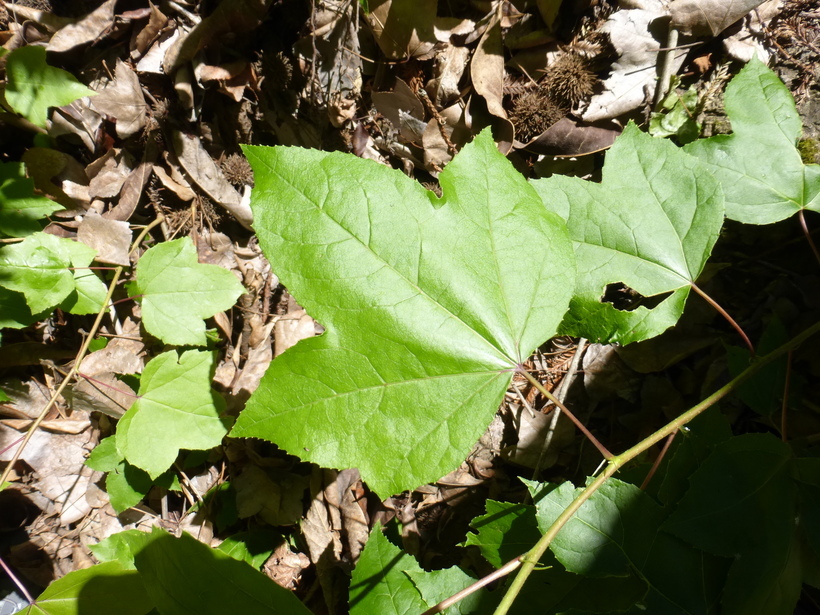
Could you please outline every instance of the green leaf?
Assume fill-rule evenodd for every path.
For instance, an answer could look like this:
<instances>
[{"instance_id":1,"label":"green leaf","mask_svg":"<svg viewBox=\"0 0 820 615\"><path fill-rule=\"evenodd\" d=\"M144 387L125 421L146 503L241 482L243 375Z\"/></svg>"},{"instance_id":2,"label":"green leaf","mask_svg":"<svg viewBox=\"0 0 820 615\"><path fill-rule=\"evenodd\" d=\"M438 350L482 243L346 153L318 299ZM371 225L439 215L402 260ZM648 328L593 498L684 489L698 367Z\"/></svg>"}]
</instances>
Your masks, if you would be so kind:
<instances>
[{"instance_id":1,"label":"green leaf","mask_svg":"<svg viewBox=\"0 0 820 615\"><path fill-rule=\"evenodd\" d=\"M5 328L22 328L27 326L36 321L38 318L32 315L24 296L20 293L8 290L0 285L0 329ZM2 274L0 274L0 279L2 278Z\"/></svg>"},{"instance_id":2,"label":"green leaf","mask_svg":"<svg viewBox=\"0 0 820 615\"><path fill-rule=\"evenodd\" d=\"M349 597L350 615L369 615L377 613L381 615L408 615L412 613L420 613L432 606L427 604L407 573L414 572L420 574L424 572L412 556L403 552L385 538L378 523L373 529L352 575Z\"/></svg>"},{"instance_id":3,"label":"green leaf","mask_svg":"<svg viewBox=\"0 0 820 615\"><path fill-rule=\"evenodd\" d=\"M196 250L189 237L161 243L145 252L136 265L136 281L129 285L130 296L141 296L143 324L147 331L167 344L182 345L206 345L207 341L203 319L213 317L216 313L229 309L244 291L242 285L232 273L218 266L198 263Z\"/></svg>"},{"instance_id":4,"label":"green leaf","mask_svg":"<svg viewBox=\"0 0 820 615\"><path fill-rule=\"evenodd\" d=\"M753 379L749 379L741 383L736 389L736 393L747 406L761 416L770 416L776 411L780 409L786 380L787 357L782 357L759 370ZM764 356L788 340L788 334L782 321L775 317L767 325L756 348L758 356ZM727 357L730 376L734 378L749 366L752 361L750 354L747 348L729 346L727 350Z\"/></svg>"},{"instance_id":5,"label":"green leaf","mask_svg":"<svg viewBox=\"0 0 820 615\"><path fill-rule=\"evenodd\" d=\"M322 336L302 341L274 361L238 421L232 435L268 439L295 455L328 467L358 467L371 488L382 494L396 493L440 477L460 463L491 420L517 367L536 347L552 336L564 312L574 283L574 263L563 222L545 210L535 192L496 148L487 130L450 162L439 178L444 195L440 199L398 171L348 155L296 148L245 147L256 176L252 204L259 242L280 278L305 309L328 329Z\"/></svg>"},{"instance_id":6,"label":"green leaf","mask_svg":"<svg viewBox=\"0 0 820 615\"><path fill-rule=\"evenodd\" d=\"M34 194L34 182L26 177L24 164L17 162L0 163L0 234L12 237L25 237L43 229L38 221L54 212L63 208L63 206L47 198Z\"/></svg>"},{"instance_id":7,"label":"green leaf","mask_svg":"<svg viewBox=\"0 0 820 615\"><path fill-rule=\"evenodd\" d=\"M107 288L92 270L86 269L91 263L96 255L96 251L89 247L77 241L65 240L69 242L65 244L73 269L72 273L74 278L75 289L61 304L61 308L74 314L86 314L97 313L102 309L107 293Z\"/></svg>"},{"instance_id":8,"label":"green leaf","mask_svg":"<svg viewBox=\"0 0 820 615\"><path fill-rule=\"evenodd\" d=\"M28 45L14 50L8 55L6 67L7 80L5 94L6 100L13 109L37 126L46 127L48 108L64 106L80 98L97 94L78 81L73 75L63 70L49 66L46 62L46 49L36 45Z\"/></svg>"},{"instance_id":9,"label":"green leaf","mask_svg":"<svg viewBox=\"0 0 820 615\"><path fill-rule=\"evenodd\" d=\"M447 569L430 571L430 572L411 570L406 572L421 595L424 602L431 607L471 585L477 580L467 574L458 567L452 567ZM479 615L492 613L496 604L501 598L501 592L490 593L485 589L480 589L461 600L446 611L449 615Z\"/></svg>"},{"instance_id":10,"label":"green leaf","mask_svg":"<svg viewBox=\"0 0 820 615\"><path fill-rule=\"evenodd\" d=\"M131 570L136 570L134 562L134 553L136 552L150 540L150 536L144 532L137 530L127 530L114 534L94 545L89 545L90 550L100 562L116 561L124 568Z\"/></svg>"},{"instance_id":11,"label":"green leaf","mask_svg":"<svg viewBox=\"0 0 820 615\"><path fill-rule=\"evenodd\" d=\"M152 486L157 485L172 489L177 477L169 471L154 479L145 471L126 462L117 447L116 436L111 436L101 441L91 453L85 464L98 471L107 472L106 481L106 491L109 496L112 508L119 513L138 504L148 493Z\"/></svg>"},{"instance_id":12,"label":"green leaf","mask_svg":"<svg viewBox=\"0 0 820 615\"><path fill-rule=\"evenodd\" d=\"M655 137L665 137L676 136L679 143L687 143L697 139L700 134L701 127L696 121L698 102L698 94L695 86L691 86L682 94L678 93L677 88L680 84L680 78L676 75L671 78L670 90L659 105L659 111L652 113L648 130L649 134Z\"/></svg>"},{"instance_id":13,"label":"green leaf","mask_svg":"<svg viewBox=\"0 0 820 615\"><path fill-rule=\"evenodd\" d=\"M492 565L497 568L513 558L531 549L539 537L538 527L535 517L535 506L486 500L486 514L475 518L469 525L478 532L468 534L464 546L477 546L485 559Z\"/></svg>"},{"instance_id":14,"label":"green leaf","mask_svg":"<svg viewBox=\"0 0 820 615\"><path fill-rule=\"evenodd\" d=\"M275 548L284 542L284 537L279 533L269 529L258 529L237 533L227 538L219 545L218 549L236 559L247 563L255 568L260 569L273 552Z\"/></svg>"},{"instance_id":15,"label":"green leaf","mask_svg":"<svg viewBox=\"0 0 820 615\"><path fill-rule=\"evenodd\" d=\"M172 465L181 449L204 450L219 445L229 428L230 418L222 416L225 408L225 401L211 390L211 382L214 366L214 355L208 352L191 350L178 355L175 351L166 352L152 359L145 367L140 381L139 398L118 422L116 438L118 450L128 462L146 471L155 479Z\"/></svg>"},{"instance_id":16,"label":"green leaf","mask_svg":"<svg viewBox=\"0 0 820 615\"><path fill-rule=\"evenodd\" d=\"M11 401L11 400L5 392L1 389L0 390L0 402L6 402Z\"/></svg>"},{"instance_id":17,"label":"green leaf","mask_svg":"<svg viewBox=\"0 0 820 615\"><path fill-rule=\"evenodd\" d=\"M752 59L733 79L727 87L725 95L726 111L731 121L733 135L720 135L688 144L683 150L702 160L723 186L726 202L726 215L731 219L750 224L768 224L787 218L803 208L820 212L820 165L804 165L796 146L802 132L802 124L790 92L773 71L757 59Z\"/></svg>"},{"instance_id":18,"label":"green leaf","mask_svg":"<svg viewBox=\"0 0 820 615\"><path fill-rule=\"evenodd\" d=\"M692 284L704 268L723 223L724 207L719 184L698 161L684 154L670 142L650 137L630 123L607 154L601 184L563 176L555 176L531 182L541 196L546 207L565 218L574 244L578 268L578 280L568 314L560 328L562 333L586 337L594 341L626 344L655 336L676 323L682 312ZM652 309L640 305L631 311L620 310L602 300L608 285L621 284L647 298L672 293Z\"/></svg>"},{"instance_id":19,"label":"green leaf","mask_svg":"<svg viewBox=\"0 0 820 615\"><path fill-rule=\"evenodd\" d=\"M33 314L38 313L54 307L68 298L77 288L77 274L86 275L87 271L73 272L70 267L88 267L96 254L93 249L72 240L44 233L38 233L28 237L22 242L0 248L0 286L23 294Z\"/></svg>"},{"instance_id":20,"label":"green leaf","mask_svg":"<svg viewBox=\"0 0 820 615\"><path fill-rule=\"evenodd\" d=\"M36 599L35 603L18 612L21 615L109 615L114 612L120 615L143 615L152 609L153 605L147 595L139 574L124 567L117 560L74 571L55 581Z\"/></svg>"},{"instance_id":21,"label":"green leaf","mask_svg":"<svg viewBox=\"0 0 820 615\"><path fill-rule=\"evenodd\" d=\"M719 594L726 571L726 562L694 549L659 528L668 513L636 486L610 478L580 509L560 531L550 547L558 559L569 571L587 576L600 577L612 576L627 577L634 574L650 588L643 602L646 612L673 615L713 614L717 612ZM534 493L539 527L543 533L582 490L574 489L571 483L565 483L543 497Z\"/></svg>"},{"instance_id":22,"label":"green leaf","mask_svg":"<svg viewBox=\"0 0 820 615\"><path fill-rule=\"evenodd\" d=\"M799 551L794 541L797 515L796 487L792 477L792 453L788 445L767 434L745 434L720 443L691 477L689 490L665 524L664 528L699 548L733 559L723 598L723 613L730 615L763 615L792 612L799 596L802 579Z\"/></svg>"},{"instance_id":23,"label":"green leaf","mask_svg":"<svg viewBox=\"0 0 820 615\"><path fill-rule=\"evenodd\" d=\"M134 560L149 595L163 615L193 615L227 613L244 613L258 615L310 615L310 611L290 592L247 564L237 560L218 550L212 549L186 534L176 538L155 528L145 545L134 554Z\"/></svg>"}]
</instances>

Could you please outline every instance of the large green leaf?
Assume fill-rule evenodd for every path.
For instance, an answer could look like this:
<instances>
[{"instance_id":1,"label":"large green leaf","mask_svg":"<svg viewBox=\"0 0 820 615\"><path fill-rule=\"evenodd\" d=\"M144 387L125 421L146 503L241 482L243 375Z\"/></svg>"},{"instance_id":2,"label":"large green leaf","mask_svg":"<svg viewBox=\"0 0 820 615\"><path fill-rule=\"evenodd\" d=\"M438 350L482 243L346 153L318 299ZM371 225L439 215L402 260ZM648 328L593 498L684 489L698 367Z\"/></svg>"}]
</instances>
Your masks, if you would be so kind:
<instances>
[{"instance_id":1,"label":"large green leaf","mask_svg":"<svg viewBox=\"0 0 820 615\"><path fill-rule=\"evenodd\" d=\"M408 615L425 611L430 607L424 600L420 592L410 578L408 572L422 573L424 572L413 557L392 544L383 534L380 525L375 526L354 570L351 581L349 597L350 615L357 615Z\"/></svg>"},{"instance_id":2,"label":"large green leaf","mask_svg":"<svg viewBox=\"0 0 820 615\"><path fill-rule=\"evenodd\" d=\"M542 207L539 197L497 150L487 130L466 147L439 176L443 194L440 199L401 173L353 156L294 148L247 147L245 151L256 173L252 205L259 242L277 274L306 310L328 328L324 335L301 342L274 361L232 431L234 436L262 437L307 460L332 467L358 467L369 486L385 496L440 477L461 462L492 418L516 368L536 346L552 336L565 310L575 280L572 252L562 221Z\"/></svg>"},{"instance_id":3,"label":"large green leaf","mask_svg":"<svg viewBox=\"0 0 820 615\"><path fill-rule=\"evenodd\" d=\"M559 561L571 572L594 577L618 576L628 578L634 574L650 588L642 603L646 612L670 615L709 615L717 613L719 594L727 568L721 559L702 553L660 529L668 512L636 486L611 478L589 499L561 530L550 546ZM544 532L581 491L567 482L543 497L537 492L533 494L536 505L539 528Z\"/></svg>"},{"instance_id":4,"label":"large green leaf","mask_svg":"<svg viewBox=\"0 0 820 615\"><path fill-rule=\"evenodd\" d=\"M117 449L128 462L146 471L155 479L172 465L181 449L206 450L218 445L226 434L230 425L230 418L222 416L225 406L225 401L211 390L214 356L211 352L191 350L178 355L175 351L166 352L154 358L146 365L140 380L139 398L119 421L116 434Z\"/></svg>"},{"instance_id":5,"label":"large green leaf","mask_svg":"<svg viewBox=\"0 0 820 615\"><path fill-rule=\"evenodd\" d=\"M180 345L203 345L207 343L204 319L230 308L244 291L242 285L232 273L218 266L198 263L196 250L190 238L182 238L177 240L164 242L150 249L139 259L136 269L136 282L129 284L129 294L141 297L143 324L148 332L169 344Z\"/></svg>"},{"instance_id":6,"label":"large green leaf","mask_svg":"<svg viewBox=\"0 0 820 615\"><path fill-rule=\"evenodd\" d=\"M733 78L725 93L726 112L731 120L733 135L720 135L688 144L685 151L701 159L723 186L726 202L726 215L731 219L753 224L769 224L788 217L802 209L820 211L820 165L804 165L796 146L802 132L802 124L790 92L773 71L757 59L753 59Z\"/></svg>"},{"instance_id":7,"label":"large green leaf","mask_svg":"<svg viewBox=\"0 0 820 615\"><path fill-rule=\"evenodd\" d=\"M707 551L733 558L723 597L723 612L727 615L772 615L792 612L799 596L803 578L800 548L796 541L799 515L792 452L788 445L767 434L747 434L719 443L713 452L698 468L690 479L690 488L675 511L665 523L664 529Z\"/></svg>"},{"instance_id":8,"label":"large green leaf","mask_svg":"<svg viewBox=\"0 0 820 615\"><path fill-rule=\"evenodd\" d=\"M134 562L143 580L147 592L163 615L223 615L229 613L263 615L312 615L295 595L246 563L235 559L219 550L212 549L186 534L177 538L156 529L141 548L135 549Z\"/></svg>"},{"instance_id":9,"label":"large green leaf","mask_svg":"<svg viewBox=\"0 0 820 615\"><path fill-rule=\"evenodd\" d=\"M6 235L12 237L24 237L43 229L38 221L53 212L64 207L49 199L34 194L34 182L26 177L24 164L17 162L0 163L0 235Z\"/></svg>"},{"instance_id":10,"label":"large green leaf","mask_svg":"<svg viewBox=\"0 0 820 615\"><path fill-rule=\"evenodd\" d=\"M84 569L74 571L55 581L38 597L33 604L19 611L17 615L109 615L114 612L120 615L143 615L149 612L153 605L147 595L139 574L116 561L112 561Z\"/></svg>"},{"instance_id":11,"label":"large green leaf","mask_svg":"<svg viewBox=\"0 0 820 615\"><path fill-rule=\"evenodd\" d=\"M470 525L476 532L467 534L465 546L476 546L487 561L496 568L527 551L533 547L538 538L534 507L517 503L499 502L492 500L486 500L486 514L474 518Z\"/></svg>"},{"instance_id":12,"label":"large green leaf","mask_svg":"<svg viewBox=\"0 0 820 615\"><path fill-rule=\"evenodd\" d=\"M601 184L563 176L534 180L532 184L543 198L545 206L565 218L574 244L578 267L578 279L569 313L559 329L564 333L586 337L594 341L628 343L653 337L676 323L682 312L692 284L704 268L723 223L724 207L719 184L698 161L686 155L669 142L648 136L630 123L607 154ZM641 305L631 311L620 310L602 299L610 284L622 284L646 297L672 293L651 310Z\"/></svg>"},{"instance_id":13,"label":"large green leaf","mask_svg":"<svg viewBox=\"0 0 820 615\"><path fill-rule=\"evenodd\" d=\"M96 94L78 81L70 72L47 65L45 48L35 45L29 45L14 50L8 55L6 67L7 80L5 94L6 100L13 109L37 126L46 127L49 107L58 107L69 104L75 100L87 96L92 96Z\"/></svg>"},{"instance_id":14,"label":"large green leaf","mask_svg":"<svg viewBox=\"0 0 820 615\"><path fill-rule=\"evenodd\" d=\"M65 302L63 307L75 313L87 313L99 311L106 289L93 272L87 269L97 253L92 248L75 241L40 232L29 236L22 242L0 248L0 286L23 294L33 314L42 312Z\"/></svg>"}]
</instances>

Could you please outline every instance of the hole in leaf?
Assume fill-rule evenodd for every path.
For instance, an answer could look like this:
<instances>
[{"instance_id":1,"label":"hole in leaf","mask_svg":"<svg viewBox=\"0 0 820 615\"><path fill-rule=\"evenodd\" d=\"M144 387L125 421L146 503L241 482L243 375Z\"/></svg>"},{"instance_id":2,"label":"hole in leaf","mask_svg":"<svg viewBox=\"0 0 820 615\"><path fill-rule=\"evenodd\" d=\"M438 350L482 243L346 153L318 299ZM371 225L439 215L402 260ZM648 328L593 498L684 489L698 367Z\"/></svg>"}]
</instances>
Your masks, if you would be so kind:
<instances>
[{"instance_id":1,"label":"hole in leaf","mask_svg":"<svg viewBox=\"0 0 820 615\"><path fill-rule=\"evenodd\" d=\"M663 301L673 293L671 291L648 297L642 295L622 282L608 284L605 288L601 301L603 303L610 303L617 309L621 311L633 311L641 306L651 310L656 307Z\"/></svg>"}]
</instances>

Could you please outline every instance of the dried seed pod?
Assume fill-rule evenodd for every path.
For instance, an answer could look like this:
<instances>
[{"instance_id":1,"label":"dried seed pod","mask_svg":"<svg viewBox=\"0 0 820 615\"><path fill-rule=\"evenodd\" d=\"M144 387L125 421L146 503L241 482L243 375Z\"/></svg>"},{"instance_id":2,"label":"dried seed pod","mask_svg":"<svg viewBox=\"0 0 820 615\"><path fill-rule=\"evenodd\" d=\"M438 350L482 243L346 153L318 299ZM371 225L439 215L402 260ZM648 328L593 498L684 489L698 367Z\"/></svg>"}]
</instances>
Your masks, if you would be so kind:
<instances>
[{"instance_id":1,"label":"dried seed pod","mask_svg":"<svg viewBox=\"0 0 820 615\"><path fill-rule=\"evenodd\" d=\"M549 92L551 97L559 104L566 104L573 108L581 100L590 96L593 92L594 87L598 80L597 76L590 70L587 61L575 54L565 54L547 69L545 76L541 83Z\"/></svg>"}]
</instances>

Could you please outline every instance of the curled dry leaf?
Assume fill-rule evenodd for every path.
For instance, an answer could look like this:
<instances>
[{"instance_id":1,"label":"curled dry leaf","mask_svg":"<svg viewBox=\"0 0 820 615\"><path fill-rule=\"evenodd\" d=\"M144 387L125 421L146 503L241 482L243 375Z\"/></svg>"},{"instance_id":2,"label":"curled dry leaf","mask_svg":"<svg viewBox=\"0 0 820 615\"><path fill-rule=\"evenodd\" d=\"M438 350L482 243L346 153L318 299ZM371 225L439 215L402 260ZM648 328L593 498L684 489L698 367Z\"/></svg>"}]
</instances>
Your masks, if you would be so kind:
<instances>
[{"instance_id":1,"label":"curled dry leaf","mask_svg":"<svg viewBox=\"0 0 820 615\"><path fill-rule=\"evenodd\" d=\"M152 4L150 8L150 14L148 22L133 39L132 54L134 58L143 56L159 35L168 20L168 19L157 6Z\"/></svg>"},{"instance_id":2,"label":"curled dry leaf","mask_svg":"<svg viewBox=\"0 0 820 615\"><path fill-rule=\"evenodd\" d=\"M77 137L92 154L96 151L96 145L102 124L102 119L99 113L90 107L88 99L84 98L75 101L70 104L54 110L51 117L52 124L48 132L49 136L53 138L64 135Z\"/></svg>"},{"instance_id":3,"label":"curled dry leaf","mask_svg":"<svg viewBox=\"0 0 820 615\"><path fill-rule=\"evenodd\" d=\"M106 0L102 5L75 23L66 26L59 30L51 39L47 47L47 51L58 52L67 51L79 46L92 43L102 36L114 24L114 13L116 0Z\"/></svg>"},{"instance_id":4,"label":"curled dry leaf","mask_svg":"<svg viewBox=\"0 0 820 615\"><path fill-rule=\"evenodd\" d=\"M158 165L153 165L152 169L154 173L160 181L163 187L171 191L182 201L187 202L193 200L196 195L185 178L172 166L170 167L173 175L169 175L164 168Z\"/></svg>"},{"instance_id":5,"label":"curled dry leaf","mask_svg":"<svg viewBox=\"0 0 820 615\"><path fill-rule=\"evenodd\" d=\"M98 95L92 101L92 105L98 110L116 122L116 132L118 137L122 139L128 138L145 127L147 108L137 75L129 66L120 60L117 60L114 79L98 91Z\"/></svg>"},{"instance_id":6,"label":"curled dry leaf","mask_svg":"<svg viewBox=\"0 0 820 615\"><path fill-rule=\"evenodd\" d=\"M277 321L274 326L275 356L279 356L288 349L296 345L300 341L312 337L316 335L315 322L302 308L291 312Z\"/></svg>"},{"instance_id":7,"label":"curled dry leaf","mask_svg":"<svg viewBox=\"0 0 820 615\"><path fill-rule=\"evenodd\" d=\"M432 51L436 41L434 30L434 23L437 11L438 0L420 0L413 2L386 0L376 0L369 3L370 10L366 18L377 44L387 58L395 60L411 57L426 59Z\"/></svg>"},{"instance_id":8,"label":"curled dry leaf","mask_svg":"<svg viewBox=\"0 0 820 615\"><path fill-rule=\"evenodd\" d=\"M372 92L372 100L377 110L389 120L407 142L418 142L424 129L425 108L422 102L405 81L397 77L392 91L384 92Z\"/></svg>"}]
</instances>

